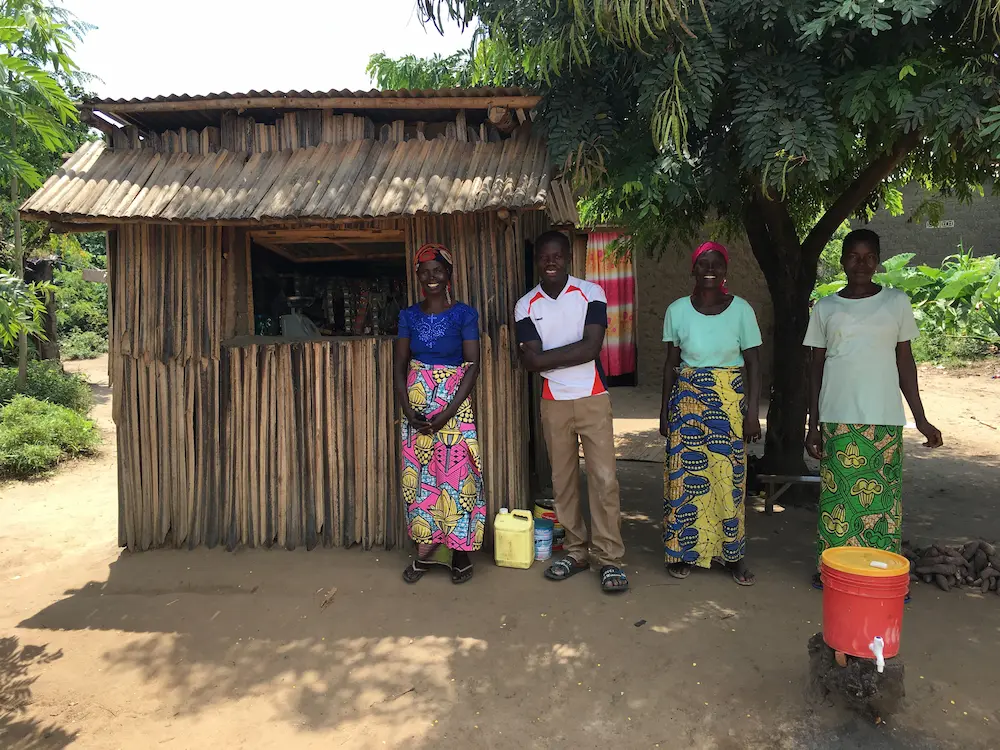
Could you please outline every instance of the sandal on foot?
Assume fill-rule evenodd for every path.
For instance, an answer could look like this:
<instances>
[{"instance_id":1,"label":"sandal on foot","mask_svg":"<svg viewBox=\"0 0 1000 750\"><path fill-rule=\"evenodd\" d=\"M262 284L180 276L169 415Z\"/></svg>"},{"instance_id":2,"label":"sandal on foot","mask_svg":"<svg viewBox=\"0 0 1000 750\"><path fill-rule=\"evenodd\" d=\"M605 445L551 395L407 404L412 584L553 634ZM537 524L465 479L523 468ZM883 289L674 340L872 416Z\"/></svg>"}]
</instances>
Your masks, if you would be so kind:
<instances>
[{"instance_id":1,"label":"sandal on foot","mask_svg":"<svg viewBox=\"0 0 1000 750\"><path fill-rule=\"evenodd\" d=\"M601 568L601 589L606 593L622 593L628 590L629 584L626 574L621 568L611 565L606 565Z\"/></svg>"},{"instance_id":2,"label":"sandal on foot","mask_svg":"<svg viewBox=\"0 0 1000 750\"><path fill-rule=\"evenodd\" d=\"M580 562L571 557L567 556L557 561L545 570L544 575L548 580L560 581L565 580L572 576L589 569L589 564Z\"/></svg>"},{"instance_id":3,"label":"sandal on foot","mask_svg":"<svg viewBox=\"0 0 1000 750\"><path fill-rule=\"evenodd\" d=\"M425 567L418 567L418 561L414 560L411 565L406 567L403 572L402 575L404 581L409 584L413 584L420 580L429 570Z\"/></svg>"},{"instance_id":4,"label":"sandal on foot","mask_svg":"<svg viewBox=\"0 0 1000 750\"><path fill-rule=\"evenodd\" d=\"M746 568L741 571L734 568L732 571L732 576L735 583L740 586L749 587L756 585L756 579L752 571Z\"/></svg>"},{"instance_id":5,"label":"sandal on foot","mask_svg":"<svg viewBox=\"0 0 1000 750\"><path fill-rule=\"evenodd\" d=\"M692 565L685 563L672 563L667 566L667 571L670 576L680 580L684 580L689 577L692 571Z\"/></svg>"},{"instance_id":6,"label":"sandal on foot","mask_svg":"<svg viewBox=\"0 0 1000 750\"><path fill-rule=\"evenodd\" d=\"M451 573L451 577L452 583L457 585L462 584L470 580L473 576L474 571L474 567L471 563L463 568L452 568Z\"/></svg>"}]
</instances>

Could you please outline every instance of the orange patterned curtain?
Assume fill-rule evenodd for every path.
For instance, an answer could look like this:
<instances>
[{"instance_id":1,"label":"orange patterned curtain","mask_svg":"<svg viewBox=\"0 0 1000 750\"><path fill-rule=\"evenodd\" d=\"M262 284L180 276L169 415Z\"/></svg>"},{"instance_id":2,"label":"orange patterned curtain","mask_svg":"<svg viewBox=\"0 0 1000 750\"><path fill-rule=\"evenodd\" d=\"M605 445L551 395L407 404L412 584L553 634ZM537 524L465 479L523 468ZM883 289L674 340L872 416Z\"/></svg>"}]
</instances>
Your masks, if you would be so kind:
<instances>
[{"instance_id":1,"label":"orange patterned curtain","mask_svg":"<svg viewBox=\"0 0 1000 750\"><path fill-rule=\"evenodd\" d=\"M589 234L586 259L586 279L601 286L608 300L608 327L601 355L601 362L605 373L611 377L634 373L636 369L635 322L635 282L632 257L616 259L611 258L606 248L621 234L617 232L596 232Z\"/></svg>"}]
</instances>

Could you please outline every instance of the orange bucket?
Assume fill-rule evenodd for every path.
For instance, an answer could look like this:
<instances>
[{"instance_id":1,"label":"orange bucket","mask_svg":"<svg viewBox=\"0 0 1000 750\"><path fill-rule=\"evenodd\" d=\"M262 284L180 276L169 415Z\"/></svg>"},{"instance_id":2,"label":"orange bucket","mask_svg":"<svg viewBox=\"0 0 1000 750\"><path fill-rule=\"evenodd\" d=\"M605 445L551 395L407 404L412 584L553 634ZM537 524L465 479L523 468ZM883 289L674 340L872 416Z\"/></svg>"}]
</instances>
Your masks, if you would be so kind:
<instances>
[{"instance_id":1,"label":"orange bucket","mask_svg":"<svg viewBox=\"0 0 1000 750\"><path fill-rule=\"evenodd\" d=\"M823 584L823 634L825 643L836 651L860 658L873 658L869 647L877 636L884 640L883 658L891 658L899 653L904 604L909 587L910 564L906 558L883 550L859 547L838 547L825 550L821 559L821 576Z\"/></svg>"}]
</instances>

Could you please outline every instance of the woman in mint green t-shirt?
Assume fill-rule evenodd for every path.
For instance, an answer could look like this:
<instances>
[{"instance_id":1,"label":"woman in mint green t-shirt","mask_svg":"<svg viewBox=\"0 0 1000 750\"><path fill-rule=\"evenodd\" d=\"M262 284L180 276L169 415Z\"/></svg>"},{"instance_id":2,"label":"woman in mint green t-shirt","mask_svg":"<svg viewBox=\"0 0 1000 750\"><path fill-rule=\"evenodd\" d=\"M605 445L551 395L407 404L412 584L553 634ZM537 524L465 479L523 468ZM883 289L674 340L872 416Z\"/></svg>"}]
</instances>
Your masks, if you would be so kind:
<instances>
[{"instance_id":1,"label":"woman in mint green t-shirt","mask_svg":"<svg viewBox=\"0 0 1000 750\"><path fill-rule=\"evenodd\" d=\"M900 392L906 397L918 428L932 448L942 445L941 432L926 419L919 393L916 370L910 342L919 335L909 299L903 291L881 287L872 281L880 260L879 236L868 229L852 231L843 241L841 262L847 277L846 288L815 303L803 345L811 348L811 408L806 447L809 454L821 461L821 489L818 531L818 556L829 547L850 546L872 547L899 553L901 544L902 429L906 421ZM817 573L813 584L822 587Z\"/></svg>"},{"instance_id":2,"label":"woman in mint green t-shirt","mask_svg":"<svg viewBox=\"0 0 1000 750\"><path fill-rule=\"evenodd\" d=\"M659 432L668 439L664 487L664 550L668 573L677 578L687 578L693 566L708 568L715 559L730 568L735 582L745 587L755 584L755 577L747 566L745 529L746 441L757 441L761 433L758 411L760 396L759 349L762 339L753 309L746 301L727 292L725 281L729 257L724 246L712 242L701 245L691 257L695 292L670 304L665 314L663 338L667 345Z\"/></svg>"}]
</instances>

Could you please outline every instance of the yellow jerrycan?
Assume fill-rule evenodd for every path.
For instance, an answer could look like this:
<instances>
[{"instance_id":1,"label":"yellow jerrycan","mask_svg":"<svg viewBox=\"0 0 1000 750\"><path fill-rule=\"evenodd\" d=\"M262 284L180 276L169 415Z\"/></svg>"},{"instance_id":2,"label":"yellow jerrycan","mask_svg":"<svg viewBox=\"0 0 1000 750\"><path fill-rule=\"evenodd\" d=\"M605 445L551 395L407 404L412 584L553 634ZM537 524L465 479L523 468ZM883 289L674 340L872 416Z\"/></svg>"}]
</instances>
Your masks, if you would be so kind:
<instances>
[{"instance_id":1,"label":"yellow jerrycan","mask_svg":"<svg viewBox=\"0 0 1000 750\"><path fill-rule=\"evenodd\" d=\"M534 551L534 519L531 511L521 510L509 511L505 508L501 508L494 521L495 561L498 566L522 569L530 568L535 556Z\"/></svg>"}]
</instances>

